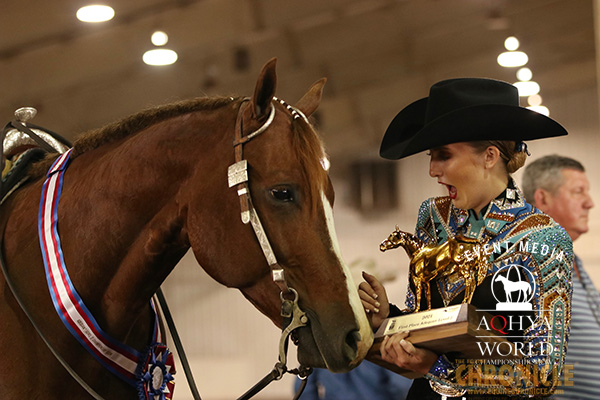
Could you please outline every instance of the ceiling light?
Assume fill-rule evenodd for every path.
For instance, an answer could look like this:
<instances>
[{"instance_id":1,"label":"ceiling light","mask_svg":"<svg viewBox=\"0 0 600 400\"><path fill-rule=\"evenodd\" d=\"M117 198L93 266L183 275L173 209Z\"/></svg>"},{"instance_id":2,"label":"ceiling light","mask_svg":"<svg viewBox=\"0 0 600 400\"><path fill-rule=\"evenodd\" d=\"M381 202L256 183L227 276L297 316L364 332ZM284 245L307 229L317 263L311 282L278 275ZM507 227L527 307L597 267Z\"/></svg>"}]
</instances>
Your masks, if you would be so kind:
<instances>
[{"instance_id":1,"label":"ceiling light","mask_svg":"<svg viewBox=\"0 0 600 400\"><path fill-rule=\"evenodd\" d=\"M539 94L535 94L528 97L528 104L531 106L538 106L542 104L542 98Z\"/></svg>"},{"instance_id":2,"label":"ceiling light","mask_svg":"<svg viewBox=\"0 0 600 400\"><path fill-rule=\"evenodd\" d=\"M528 81L532 79L532 71L528 68L524 67L519 69L516 74L517 78L520 81Z\"/></svg>"},{"instance_id":3,"label":"ceiling light","mask_svg":"<svg viewBox=\"0 0 600 400\"><path fill-rule=\"evenodd\" d=\"M151 38L151 42L156 46L161 46L165 45L168 41L168 36L165 32L161 31L156 31L152 34Z\"/></svg>"},{"instance_id":4,"label":"ceiling light","mask_svg":"<svg viewBox=\"0 0 600 400\"><path fill-rule=\"evenodd\" d=\"M176 52L172 50L166 49L152 49L154 50L149 50L144 53L143 58L144 63L155 66L169 65L176 62L178 57Z\"/></svg>"},{"instance_id":5,"label":"ceiling light","mask_svg":"<svg viewBox=\"0 0 600 400\"><path fill-rule=\"evenodd\" d=\"M504 67L517 67L525 65L528 61L528 57L525 52L517 51L508 51L500 54L497 59L498 64Z\"/></svg>"},{"instance_id":6,"label":"ceiling light","mask_svg":"<svg viewBox=\"0 0 600 400\"><path fill-rule=\"evenodd\" d=\"M538 106L532 106L526 107L529 109L537 112L546 116L549 116L549 110L547 107L540 105Z\"/></svg>"},{"instance_id":7,"label":"ceiling light","mask_svg":"<svg viewBox=\"0 0 600 400\"><path fill-rule=\"evenodd\" d=\"M94 23L107 21L113 18L115 14L114 10L110 7L105 5L90 5L81 8L77 11L76 15L79 20L83 22L87 22Z\"/></svg>"},{"instance_id":8,"label":"ceiling light","mask_svg":"<svg viewBox=\"0 0 600 400\"><path fill-rule=\"evenodd\" d=\"M504 44L504 45L507 50L512 51L517 50L520 44L517 38L513 36L506 38Z\"/></svg>"},{"instance_id":9,"label":"ceiling light","mask_svg":"<svg viewBox=\"0 0 600 400\"><path fill-rule=\"evenodd\" d=\"M521 97L526 97L539 93L540 89L540 87L538 83L534 81L529 81L525 82L518 82L514 83L514 86L516 86Z\"/></svg>"}]
</instances>

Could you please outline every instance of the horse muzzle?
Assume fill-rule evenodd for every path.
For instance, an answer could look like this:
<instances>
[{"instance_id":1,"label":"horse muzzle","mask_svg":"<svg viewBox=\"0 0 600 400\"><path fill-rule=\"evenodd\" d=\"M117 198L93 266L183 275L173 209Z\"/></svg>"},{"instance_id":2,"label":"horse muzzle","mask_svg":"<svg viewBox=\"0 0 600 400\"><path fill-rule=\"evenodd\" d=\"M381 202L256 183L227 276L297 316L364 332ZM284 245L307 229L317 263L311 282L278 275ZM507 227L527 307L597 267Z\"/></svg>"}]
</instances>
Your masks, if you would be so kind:
<instances>
[{"instance_id":1,"label":"horse muzzle","mask_svg":"<svg viewBox=\"0 0 600 400\"><path fill-rule=\"evenodd\" d=\"M317 368L326 368L333 372L346 372L354 368L361 362L372 343L372 336L364 338L356 323L344 323L334 318L328 318L327 324L321 324L320 319L312 311L307 311L309 321L308 325L295 330L293 336L294 341L298 346L298 360L301 365Z\"/></svg>"}]
</instances>

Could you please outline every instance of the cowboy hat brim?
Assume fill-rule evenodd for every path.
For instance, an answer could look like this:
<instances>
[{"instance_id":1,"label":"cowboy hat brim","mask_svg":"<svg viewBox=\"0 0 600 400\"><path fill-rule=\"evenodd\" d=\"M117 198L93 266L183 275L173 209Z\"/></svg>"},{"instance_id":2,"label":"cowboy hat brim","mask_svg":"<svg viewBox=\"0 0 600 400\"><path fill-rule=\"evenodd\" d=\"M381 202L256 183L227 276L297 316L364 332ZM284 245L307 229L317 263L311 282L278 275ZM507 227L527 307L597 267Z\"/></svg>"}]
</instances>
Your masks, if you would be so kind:
<instances>
[{"instance_id":1,"label":"cowboy hat brim","mask_svg":"<svg viewBox=\"0 0 600 400\"><path fill-rule=\"evenodd\" d=\"M499 140L522 141L567 135L567 131L556 121L537 112L522 107L502 104L485 104L463 107L447 113L425 124L428 98L423 98L412 103L397 114L387 129L380 147L380 155L384 158L393 160L403 158L430 149L452 143L485 140Z\"/></svg>"}]
</instances>

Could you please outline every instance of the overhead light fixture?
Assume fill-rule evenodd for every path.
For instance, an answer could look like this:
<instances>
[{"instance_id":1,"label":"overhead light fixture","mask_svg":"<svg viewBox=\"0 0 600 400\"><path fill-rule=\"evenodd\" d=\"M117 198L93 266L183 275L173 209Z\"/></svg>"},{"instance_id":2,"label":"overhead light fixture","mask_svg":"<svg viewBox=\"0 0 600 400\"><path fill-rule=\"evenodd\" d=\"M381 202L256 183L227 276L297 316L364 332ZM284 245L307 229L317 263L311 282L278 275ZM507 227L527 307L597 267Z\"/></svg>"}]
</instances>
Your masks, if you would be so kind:
<instances>
[{"instance_id":1,"label":"overhead light fixture","mask_svg":"<svg viewBox=\"0 0 600 400\"><path fill-rule=\"evenodd\" d=\"M542 98L539 94L536 94L529 96L527 101L530 106L538 106L542 104Z\"/></svg>"},{"instance_id":2,"label":"overhead light fixture","mask_svg":"<svg viewBox=\"0 0 600 400\"><path fill-rule=\"evenodd\" d=\"M516 37L512 36L509 37L505 39L504 45L507 50L512 51L517 50L520 44L518 39Z\"/></svg>"},{"instance_id":3,"label":"overhead light fixture","mask_svg":"<svg viewBox=\"0 0 600 400\"><path fill-rule=\"evenodd\" d=\"M546 116L549 116L549 109L546 107L542 105L537 105L539 106L532 106L526 107L529 109L537 112Z\"/></svg>"},{"instance_id":4,"label":"overhead light fixture","mask_svg":"<svg viewBox=\"0 0 600 400\"><path fill-rule=\"evenodd\" d=\"M161 31L156 31L152 34L151 38L151 42L156 46L164 46L168 41L168 36L165 32Z\"/></svg>"},{"instance_id":5,"label":"overhead light fixture","mask_svg":"<svg viewBox=\"0 0 600 400\"><path fill-rule=\"evenodd\" d=\"M520 81L513 84L516 86L518 90L520 98L521 97L526 97L531 96L536 94L540 92L540 87L538 83L534 81L531 81L523 82Z\"/></svg>"},{"instance_id":6,"label":"overhead light fixture","mask_svg":"<svg viewBox=\"0 0 600 400\"><path fill-rule=\"evenodd\" d=\"M498 64L504 67L519 67L525 65L528 61L528 57L526 53L519 51L508 51L500 54L497 59Z\"/></svg>"},{"instance_id":7,"label":"overhead light fixture","mask_svg":"<svg viewBox=\"0 0 600 400\"><path fill-rule=\"evenodd\" d=\"M504 45L507 51L500 54L497 59L498 64L504 67L519 67L524 65L528 63L528 58L527 54L521 51L516 51L519 47L520 44L517 38L512 36L505 39Z\"/></svg>"},{"instance_id":8,"label":"overhead light fixture","mask_svg":"<svg viewBox=\"0 0 600 400\"><path fill-rule=\"evenodd\" d=\"M176 62L178 58L178 56L176 52L172 50L163 48L159 48L155 49L149 50L144 53L143 58L144 63L154 66L159 66L170 65ZM168 41L168 36L165 32L161 31L155 31L151 37L151 42L156 46L161 46L165 45Z\"/></svg>"},{"instance_id":9,"label":"overhead light fixture","mask_svg":"<svg viewBox=\"0 0 600 400\"><path fill-rule=\"evenodd\" d=\"M532 72L529 68L525 67L519 69L516 74L518 80L521 81L530 81L532 78Z\"/></svg>"},{"instance_id":10,"label":"overhead light fixture","mask_svg":"<svg viewBox=\"0 0 600 400\"><path fill-rule=\"evenodd\" d=\"M79 20L83 22L96 23L100 22L104 22L112 19L115 14L114 9L109 6L103 5L90 5L82 7L77 11L76 15Z\"/></svg>"},{"instance_id":11,"label":"overhead light fixture","mask_svg":"<svg viewBox=\"0 0 600 400\"><path fill-rule=\"evenodd\" d=\"M154 66L159 66L170 65L176 62L178 57L177 53L175 51L168 49L164 49L155 49L149 50L144 53L143 58L144 63Z\"/></svg>"}]
</instances>

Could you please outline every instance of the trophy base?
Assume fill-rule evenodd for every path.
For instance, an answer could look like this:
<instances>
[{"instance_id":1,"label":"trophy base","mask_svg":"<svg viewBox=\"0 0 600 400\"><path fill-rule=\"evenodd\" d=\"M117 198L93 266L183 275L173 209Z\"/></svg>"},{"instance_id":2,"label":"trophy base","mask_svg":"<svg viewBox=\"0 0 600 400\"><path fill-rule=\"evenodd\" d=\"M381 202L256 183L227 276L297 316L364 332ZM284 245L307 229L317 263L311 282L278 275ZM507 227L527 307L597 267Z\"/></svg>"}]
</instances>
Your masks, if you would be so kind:
<instances>
[{"instance_id":1,"label":"trophy base","mask_svg":"<svg viewBox=\"0 0 600 400\"><path fill-rule=\"evenodd\" d=\"M489 354L482 354L481 343L490 343L498 347L501 343L511 344L503 336L484 329L479 329L482 318L491 318L490 314L478 310L471 304L460 304L386 319L376 333L374 343L367 355L367 360L412 379L422 376L418 373L400 368L381 359L379 348L384 337L399 332L410 332L408 339L415 346L428 349L438 354L454 352L466 359L511 359L520 358L512 355L500 356Z\"/></svg>"}]
</instances>

